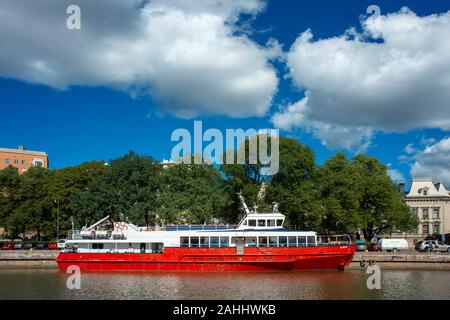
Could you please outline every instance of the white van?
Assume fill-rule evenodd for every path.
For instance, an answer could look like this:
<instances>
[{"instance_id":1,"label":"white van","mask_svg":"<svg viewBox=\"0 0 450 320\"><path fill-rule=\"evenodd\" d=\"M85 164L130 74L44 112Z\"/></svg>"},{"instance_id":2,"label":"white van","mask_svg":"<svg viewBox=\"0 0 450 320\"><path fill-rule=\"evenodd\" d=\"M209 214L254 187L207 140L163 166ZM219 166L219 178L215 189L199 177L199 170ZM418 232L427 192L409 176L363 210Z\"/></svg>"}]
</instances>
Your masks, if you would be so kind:
<instances>
[{"instance_id":1,"label":"white van","mask_svg":"<svg viewBox=\"0 0 450 320\"><path fill-rule=\"evenodd\" d=\"M378 242L378 250L381 251L391 251L395 252L399 250L407 250L408 248L408 244L406 240L404 239L380 239Z\"/></svg>"}]
</instances>

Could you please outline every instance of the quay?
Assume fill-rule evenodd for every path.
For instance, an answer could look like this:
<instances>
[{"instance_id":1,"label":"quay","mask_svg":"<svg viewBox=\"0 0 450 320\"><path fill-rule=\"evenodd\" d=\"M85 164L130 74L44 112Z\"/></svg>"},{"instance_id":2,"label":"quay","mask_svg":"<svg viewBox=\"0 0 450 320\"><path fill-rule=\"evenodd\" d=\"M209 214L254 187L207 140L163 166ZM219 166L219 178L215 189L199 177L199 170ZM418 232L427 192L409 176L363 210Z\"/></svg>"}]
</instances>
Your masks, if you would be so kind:
<instances>
[{"instance_id":1,"label":"quay","mask_svg":"<svg viewBox=\"0 0 450 320\"><path fill-rule=\"evenodd\" d=\"M383 269L387 269L410 270L415 269L450 270L450 254L446 253L422 253L414 251L409 251L405 252L398 252L394 253L384 252L356 252L352 261L346 269L353 270L364 269L368 266L375 263ZM58 250L36 250L32 251L18 250L12 250L10 251L0 251L0 269L21 268L58 268L55 260L58 254Z\"/></svg>"},{"instance_id":2,"label":"quay","mask_svg":"<svg viewBox=\"0 0 450 320\"><path fill-rule=\"evenodd\" d=\"M450 270L450 253L424 253L410 250L403 252L356 252L351 263L347 268L351 270L362 269L374 263L383 269L409 270L414 269Z\"/></svg>"}]
</instances>

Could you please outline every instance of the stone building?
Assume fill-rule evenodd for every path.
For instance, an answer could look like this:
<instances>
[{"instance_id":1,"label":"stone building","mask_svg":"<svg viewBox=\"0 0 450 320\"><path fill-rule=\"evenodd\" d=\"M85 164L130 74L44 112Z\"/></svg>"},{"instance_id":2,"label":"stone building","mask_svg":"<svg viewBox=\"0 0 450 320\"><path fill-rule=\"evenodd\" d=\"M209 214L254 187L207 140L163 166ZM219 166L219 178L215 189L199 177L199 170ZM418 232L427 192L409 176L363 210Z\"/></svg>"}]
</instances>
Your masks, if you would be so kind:
<instances>
[{"instance_id":1,"label":"stone building","mask_svg":"<svg viewBox=\"0 0 450 320\"><path fill-rule=\"evenodd\" d=\"M450 236L450 193L441 182L435 182L431 179L413 179L409 192L404 192L404 199L406 203L411 209L412 212L417 215L420 221L418 228L406 236L407 240L412 244L431 235L435 236L444 237L443 241Z\"/></svg>"}]
</instances>

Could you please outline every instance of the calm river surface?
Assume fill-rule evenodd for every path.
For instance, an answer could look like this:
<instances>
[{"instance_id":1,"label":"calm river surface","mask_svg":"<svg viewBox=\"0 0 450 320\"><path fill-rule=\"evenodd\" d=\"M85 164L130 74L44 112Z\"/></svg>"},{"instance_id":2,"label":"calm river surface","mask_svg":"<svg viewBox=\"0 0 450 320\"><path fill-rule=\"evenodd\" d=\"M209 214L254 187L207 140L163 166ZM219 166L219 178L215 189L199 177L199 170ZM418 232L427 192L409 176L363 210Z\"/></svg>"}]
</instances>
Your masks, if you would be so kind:
<instances>
[{"instance_id":1,"label":"calm river surface","mask_svg":"<svg viewBox=\"0 0 450 320\"><path fill-rule=\"evenodd\" d=\"M145 273L82 273L81 290L69 290L66 286L67 274L54 270L36 270L9 269L0 271L0 300L5 299L199 299L203 300L208 299L450 299L450 271L439 271L413 270L409 271L381 270L381 290L368 290L366 283L369 276L364 270L332 271L311 271L291 273Z\"/></svg>"}]
</instances>

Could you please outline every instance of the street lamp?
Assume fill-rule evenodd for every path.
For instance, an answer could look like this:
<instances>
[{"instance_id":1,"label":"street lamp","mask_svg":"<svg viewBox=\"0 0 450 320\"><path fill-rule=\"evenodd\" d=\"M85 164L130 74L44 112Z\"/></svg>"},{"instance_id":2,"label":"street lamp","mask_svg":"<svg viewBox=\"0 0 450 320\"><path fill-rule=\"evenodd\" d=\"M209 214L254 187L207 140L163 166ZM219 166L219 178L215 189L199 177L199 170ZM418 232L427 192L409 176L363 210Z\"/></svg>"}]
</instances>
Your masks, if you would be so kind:
<instances>
[{"instance_id":1,"label":"street lamp","mask_svg":"<svg viewBox=\"0 0 450 320\"><path fill-rule=\"evenodd\" d=\"M60 208L60 204L59 200L54 200L55 203L57 203L57 225L56 229L57 241L58 243L59 237L59 220Z\"/></svg>"}]
</instances>

